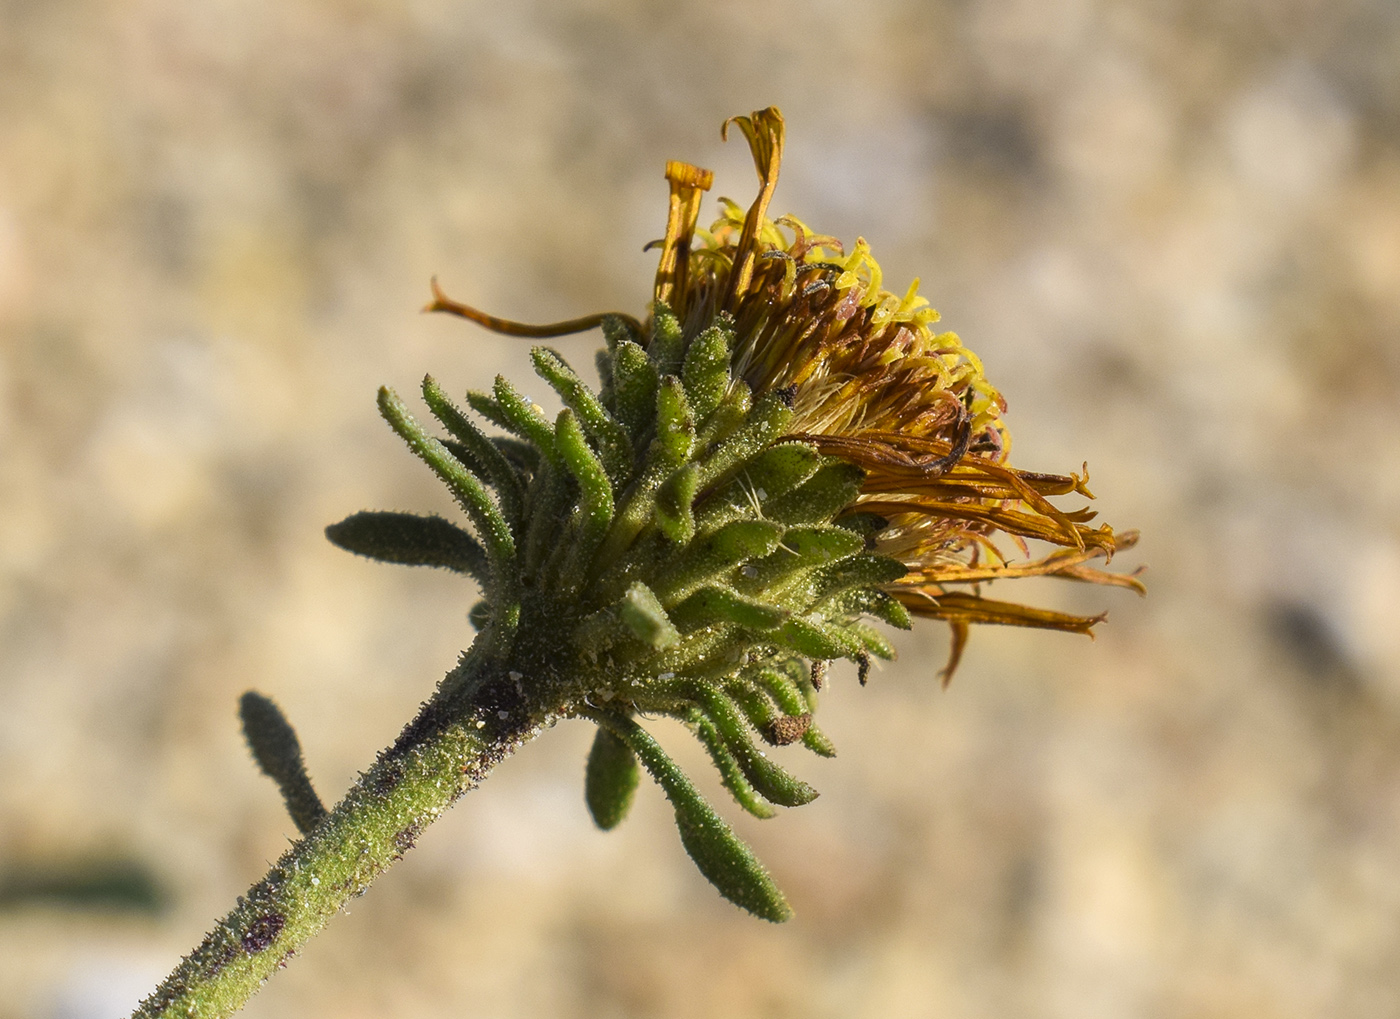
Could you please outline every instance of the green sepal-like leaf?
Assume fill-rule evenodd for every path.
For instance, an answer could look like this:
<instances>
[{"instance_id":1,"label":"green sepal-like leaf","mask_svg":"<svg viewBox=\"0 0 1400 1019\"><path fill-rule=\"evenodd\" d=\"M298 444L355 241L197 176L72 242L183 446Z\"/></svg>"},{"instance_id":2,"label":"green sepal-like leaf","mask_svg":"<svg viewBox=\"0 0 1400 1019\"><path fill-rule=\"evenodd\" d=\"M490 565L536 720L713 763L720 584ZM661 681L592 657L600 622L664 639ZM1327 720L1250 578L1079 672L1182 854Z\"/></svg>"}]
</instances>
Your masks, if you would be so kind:
<instances>
[{"instance_id":1,"label":"green sepal-like leaf","mask_svg":"<svg viewBox=\"0 0 1400 1019\"><path fill-rule=\"evenodd\" d=\"M654 509L657 526L671 541L678 543L688 543L694 536L696 528L692 507L699 486L699 472L694 464L686 464L670 476L657 490Z\"/></svg>"},{"instance_id":2,"label":"green sepal-like leaf","mask_svg":"<svg viewBox=\"0 0 1400 1019\"><path fill-rule=\"evenodd\" d=\"M615 561L655 518L657 489L679 468L685 465L694 448L694 422L682 383L674 375L660 379L655 402L655 434L647 451L646 460L639 476L629 487L615 523L600 550L602 561L617 566ZM671 519L682 534L685 530L684 521L674 514Z\"/></svg>"},{"instance_id":3,"label":"green sepal-like leaf","mask_svg":"<svg viewBox=\"0 0 1400 1019\"><path fill-rule=\"evenodd\" d=\"M870 654L887 661L894 660L896 653L894 648L880 632L867 624L857 621L845 624L845 628L860 641L863 646Z\"/></svg>"},{"instance_id":4,"label":"green sepal-like leaf","mask_svg":"<svg viewBox=\"0 0 1400 1019\"><path fill-rule=\"evenodd\" d=\"M514 431L509 417L505 414L500 405L493 395L477 390L469 390L466 395L468 405L481 416L499 427Z\"/></svg>"},{"instance_id":5,"label":"green sepal-like leaf","mask_svg":"<svg viewBox=\"0 0 1400 1019\"><path fill-rule=\"evenodd\" d=\"M792 617L784 623L773 637L774 641L796 653L812 659L827 660L838 658L854 658L864 651L860 642L837 626L800 617Z\"/></svg>"},{"instance_id":6,"label":"green sepal-like leaf","mask_svg":"<svg viewBox=\"0 0 1400 1019\"><path fill-rule=\"evenodd\" d=\"M768 742L776 733L769 728L785 719L806 718L807 722L799 738L804 746L823 757L835 757L835 746L810 719L816 705L816 694L805 679L800 686L784 669L765 666L748 669L723 681L723 689L753 727ZM808 670L801 662L794 661L795 670L806 675Z\"/></svg>"},{"instance_id":7,"label":"green sepal-like leaf","mask_svg":"<svg viewBox=\"0 0 1400 1019\"><path fill-rule=\"evenodd\" d=\"M421 386L425 401L434 415L469 452L474 461L480 465L493 489L504 514L514 529L519 527L523 518L524 495L519 476L500 449L485 436L446 396L431 375L426 375Z\"/></svg>"},{"instance_id":8,"label":"green sepal-like leaf","mask_svg":"<svg viewBox=\"0 0 1400 1019\"><path fill-rule=\"evenodd\" d=\"M799 525L787 528L784 539L784 548L805 566L821 566L844 560L863 551L864 543L860 537L840 528L820 525Z\"/></svg>"},{"instance_id":9,"label":"green sepal-like leaf","mask_svg":"<svg viewBox=\"0 0 1400 1019\"><path fill-rule=\"evenodd\" d=\"M721 402L697 430L695 448L700 451L711 450L730 437L747 422L752 409L752 395L750 387L741 379L737 378L732 380L729 388Z\"/></svg>"},{"instance_id":10,"label":"green sepal-like leaf","mask_svg":"<svg viewBox=\"0 0 1400 1019\"><path fill-rule=\"evenodd\" d=\"M555 432L556 448L579 486L580 500L577 510L578 528L568 553L567 562L573 565L565 571L572 586L577 588L584 578L572 576L589 563L612 522L614 511L613 489L604 466L589 444L574 412L567 407L558 414Z\"/></svg>"},{"instance_id":11,"label":"green sepal-like leaf","mask_svg":"<svg viewBox=\"0 0 1400 1019\"><path fill-rule=\"evenodd\" d=\"M636 440L654 420L657 389L660 379L655 367L648 358L644 349L636 343L625 341L619 343L614 351L612 365L613 401L616 417Z\"/></svg>"},{"instance_id":12,"label":"green sepal-like leaf","mask_svg":"<svg viewBox=\"0 0 1400 1019\"><path fill-rule=\"evenodd\" d=\"M491 561L493 577L501 581L514 576L515 541L509 526L480 480L463 466L437 439L427 433L408 411L396 393L386 387L381 387L379 394L380 411L391 426L447 486L470 516L480 535Z\"/></svg>"},{"instance_id":13,"label":"green sepal-like leaf","mask_svg":"<svg viewBox=\"0 0 1400 1019\"><path fill-rule=\"evenodd\" d=\"M722 485L705 500L697 515L697 522L700 526L715 525L740 514L751 513L758 507L759 513L766 503L786 494L813 474L824 459L814 449L802 443L784 442L765 450L745 464L737 476Z\"/></svg>"},{"instance_id":14,"label":"green sepal-like leaf","mask_svg":"<svg viewBox=\"0 0 1400 1019\"><path fill-rule=\"evenodd\" d=\"M744 476L751 485L763 490L757 494L762 503L783 496L811 477L821 465L823 458L813 447L801 442L787 441L770 447L754 458L744 469Z\"/></svg>"},{"instance_id":15,"label":"green sepal-like leaf","mask_svg":"<svg viewBox=\"0 0 1400 1019\"><path fill-rule=\"evenodd\" d=\"M649 455L653 461L673 469L686 461L694 448L695 432L695 419L682 384L674 375L662 377L657 393L656 412L656 435Z\"/></svg>"},{"instance_id":16,"label":"green sepal-like leaf","mask_svg":"<svg viewBox=\"0 0 1400 1019\"><path fill-rule=\"evenodd\" d=\"M812 708L801 689L789 676L779 670L765 667L754 673L754 683L766 691L784 714L795 715L810 712Z\"/></svg>"},{"instance_id":17,"label":"green sepal-like leaf","mask_svg":"<svg viewBox=\"0 0 1400 1019\"><path fill-rule=\"evenodd\" d=\"M722 783L739 806L752 815L761 819L768 819L776 815L774 807L762 797L745 776L744 771L711 719L696 709L690 713L688 721L696 735L706 749L720 775Z\"/></svg>"},{"instance_id":18,"label":"green sepal-like leaf","mask_svg":"<svg viewBox=\"0 0 1400 1019\"><path fill-rule=\"evenodd\" d=\"M812 716L810 712L801 711L791 714L774 710L773 702L766 692L742 680L730 680L723 687L725 693L740 710L748 722L766 743L777 746L787 745L805 738L806 733L812 726Z\"/></svg>"},{"instance_id":19,"label":"green sepal-like leaf","mask_svg":"<svg viewBox=\"0 0 1400 1019\"><path fill-rule=\"evenodd\" d=\"M715 449L713 453L703 462L701 484L708 486L720 479L726 474L752 458L781 437L793 418L791 390L783 390L776 393L769 393L760 398L741 427Z\"/></svg>"},{"instance_id":20,"label":"green sepal-like leaf","mask_svg":"<svg viewBox=\"0 0 1400 1019\"><path fill-rule=\"evenodd\" d=\"M705 422L720 403L730 382L730 347L733 337L732 331L719 325L711 325L699 334L690 344L685 354L681 376L697 422Z\"/></svg>"},{"instance_id":21,"label":"green sepal-like leaf","mask_svg":"<svg viewBox=\"0 0 1400 1019\"><path fill-rule=\"evenodd\" d=\"M295 731L277 705L270 699L254 691L247 691L240 700L240 714L244 735L256 763L278 786L292 820L302 834L309 832L328 814L313 787L305 768L301 747Z\"/></svg>"},{"instance_id":22,"label":"green sepal-like leaf","mask_svg":"<svg viewBox=\"0 0 1400 1019\"><path fill-rule=\"evenodd\" d=\"M778 626L789 615L786 610L741 596L728 588L710 585L700 588L673 609L669 615L682 633L717 623L732 623L753 631L764 632Z\"/></svg>"},{"instance_id":23,"label":"green sepal-like leaf","mask_svg":"<svg viewBox=\"0 0 1400 1019\"><path fill-rule=\"evenodd\" d=\"M858 552L864 548L864 542L860 537L842 529L823 526L801 526L787 528L783 536L782 545L768 556L752 563L737 584L740 590L749 593L759 592L797 575L800 571L822 566Z\"/></svg>"},{"instance_id":24,"label":"green sepal-like leaf","mask_svg":"<svg viewBox=\"0 0 1400 1019\"><path fill-rule=\"evenodd\" d=\"M770 518L790 524L810 524L825 523L842 509L856 501L865 472L859 467L842 461L828 462L805 482L786 495L765 505L765 514Z\"/></svg>"},{"instance_id":25,"label":"green sepal-like leaf","mask_svg":"<svg viewBox=\"0 0 1400 1019\"><path fill-rule=\"evenodd\" d=\"M611 480L618 484L624 483L632 472L633 460L631 441L625 430L559 354L547 347L534 347L530 353L537 373L558 393L565 406L574 412L583 431L598 447L598 456Z\"/></svg>"},{"instance_id":26,"label":"green sepal-like leaf","mask_svg":"<svg viewBox=\"0 0 1400 1019\"><path fill-rule=\"evenodd\" d=\"M602 830L611 830L623 821L629 812L635 797L640 775L637 759L631 748L608 729L598 727L587 762L585 781L585 799L594 822Z\"/></svg>"},{"instance_id":27,"label":"green sepal-like leaf","mask_svg":"<svg viewBox=\"0 0 1400 1019\"><path fill-rule=\"evenodd\" d=\"M773 702L760 687L756 686L750 676L736 676L728 679L721 684L722 691L738 708L751 727L767 740L765 729L773 719L783 713L774 710Z\"/></svg>"},{"instance_id":28,"label":"green sepal-like leaf","mask_svg":"<svg viewBox=\"0 0 1400 1019\"><path fill-rule=\"evenodd\" d=\"M695 687L700 708L712 721L747 779L762 796L777 804L791 807L803 805L818 797L817 790L788 773L761 753L750 740L739 715L733 704L719 689L708 683L696 683Z\"/></svg>"},{"instance_id":29,"label":"green sepal-like leaf","mask_svg":"<svg viewBox=\"0 0 1400 1019\"><path fill-rule=\"evenodd\" d=\"M647 353L661 375L676 375L681 369L684 353L684 339L681 324L665 303L659 302L654 306L652 321L651 335L647 348Z\"/></svg>"},{"instance_id":30,"label":"green sepal-like leaf","mask_svg":"<svg viewBox=\"0 0 1400 1019\"><path fill-rule=\"evenodd\" d=\"M811 711L816 712L818 700L818 691L813 682L813 674L819 664L816 659L809 663L798 657L782 659L777 664L778 671L786 675L801 693ZM820 662L824 666L826 662Z\"/></svg>"},{"instance_id":31,"label":"green sepal-like leaf","mask_svg":"<svg viewBox=\"0 0 1400 1019\"><path fill-rule=\"evenodd\" d=\"M802 736L802 742L805 747L820 756L826 758L834 758L837 754L836 747L824 733L813 723Z\"/></svg>"},{"instance_id":32,"label":"green sepal-like leaf","mask_svg":"<svg viewBox=\"0 0 1400 1019\"><path fill-rule=\"evenodd\" d=\"M767 555L776 547L783 533L782 525L766 520L739 520L727 524L708 535L696 538L677 559L664 578L658 578L657 593L664 601L681 598L706 581L725 573L741 563Z\"/></svg>"},{"instance_id":33,"label":"green sepal-like leaf","mask_svg":"<svg viewBox=\"0 0 1400 1019\"><path fill-rule=\"evenodd\" d=\"M784 896L752 852L712 810L698 811L687 805L687 809L676 808L676 821L682 844L701 872L725 898L761 919L776 923L786 922L794 915Z\"/></svg>"},{"instance_id":34,"label":"green sepal-like leaf","mask_svg":"<svg viewBox=\"0 0 1400 1019\"><path fill-rule=\"evenodd\" d=\"M813 570L805 577L802 586L814 605L822 606L826 599L843 591L854 588L876 588L902 578L908 572L908 568L898 561L885 556L863 553L850 556Z\"/></svg>"},{"instance_id":35,"label":"green sepal-like leaf","mask_svg":"<svg viewBox=\"0 0 1400 1019\"><path fill-rule=\"evenodd\" d=\"M546 458L553 460L557 457L554 439L554 429L541 410L520 394L505 376L497 375L493 388L494 402L491 407L499 416L499 424L537 447ZM474 408L486 416L485 404L479 407L469 392L468 397Z\"/></svg>"},{"instance_id":36,"label":"green sepal-like leaf","mask_svg":"<svg viewBox=\"0 0 1400 1019\"><path fill-rule=\"evenodd\" d=\"M589 715L625 742L661 787L674 807L682 844L703 875L730 901L759 917L776 923L791 919L792 912L782 894L752 852L702 798L688 779L648 733L630 719L614 714L597 713Z\"/></svg>"},{"instance_id":37,"label":"green sepal-like leaf","mask_svg":"<svg viewBox=\"0 0 1400 1019\"><path fill-rule=\"evenodd\" d=\"M659 649L671 646L679 640L680 636L662 604L649 587L639 581L632 584L618 607L618 616L637 639L650 646Z\"/></svg>"},{"instance_id":38,"label":"green sepal-like leaf","mask_svg":"<svg viewBox=\"0 0 1400 1019\"><path fill-rule=\"evenodd\" d=\"M468 532L440 517L391 512L367 511L354 514L325 529L326 537L334 544L350 552L389 563L440 567L470 575L484 586L489 575L485 550Z\"/></svg>"},{"instance_id":39,"label":"green sepal-like leaf","mask_svg":"<svg viewBox=\"0 0 1400 1019\"><path fill-rule=\"evenodd\" d=\"M908 630L912 628L912 619L908 610L904 605L886 591L868 587L848 590L829 600L828 604L835 613L850 616L865 614L871 616L899 629Z\"/></svg>"}]
</instances>

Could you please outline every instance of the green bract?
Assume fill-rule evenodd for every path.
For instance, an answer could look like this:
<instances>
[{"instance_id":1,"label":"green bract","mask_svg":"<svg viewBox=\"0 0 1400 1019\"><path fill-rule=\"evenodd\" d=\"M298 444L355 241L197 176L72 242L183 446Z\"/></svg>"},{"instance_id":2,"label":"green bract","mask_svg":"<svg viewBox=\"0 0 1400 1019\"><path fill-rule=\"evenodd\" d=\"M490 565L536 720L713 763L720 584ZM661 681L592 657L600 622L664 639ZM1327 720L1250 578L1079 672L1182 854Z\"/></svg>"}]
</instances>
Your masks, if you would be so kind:
<instances>
[{"instance_id":1,"label":"green bract","mask_svg":"<svg viewBox=\"0 0 1400 1019\"><path fill-rule=\"evenodd\" d=\"M427 377L422 396L446 435L433 437L386 388L379 407L392 427L445 483L471 522L471 532L442 519L398 513L359 513L327 529L331 541L352 551L389 562L447 567L477 579L485 597L470 616L511 683L489 702L545 722L583 716L600 727L587 767L586 803L601 828L621 823L632 801L641 762L673 804L683 844L705 876L731 901L768 920L784 920L791 911L766 872L636 719L666 716L681 720L703 744L735 802L759 818L818 795L757 748L799 742L821 755L835 752L811 718L825 661L844 658L856 663L863 681L871 656L890 658L891 647L861 616L908 628L908 614L881 587L905 574L904 565L870 551L880 520L846 512L856 500L864 471L785 436L792 421L792 390L756 394L732 371L733 326L723 315L691 337L664 305L657 305L647 336L619 318L604 321L607 349L599 356L602 390L595 394L557 352L540 346L531 353L537 373L557 392L565 407L553 421L501 377L490 393L468 393L467 406L511 435L488 437ZM464 713L481 712L480 689L460 698Z\"/></svg>"}]
</instances>

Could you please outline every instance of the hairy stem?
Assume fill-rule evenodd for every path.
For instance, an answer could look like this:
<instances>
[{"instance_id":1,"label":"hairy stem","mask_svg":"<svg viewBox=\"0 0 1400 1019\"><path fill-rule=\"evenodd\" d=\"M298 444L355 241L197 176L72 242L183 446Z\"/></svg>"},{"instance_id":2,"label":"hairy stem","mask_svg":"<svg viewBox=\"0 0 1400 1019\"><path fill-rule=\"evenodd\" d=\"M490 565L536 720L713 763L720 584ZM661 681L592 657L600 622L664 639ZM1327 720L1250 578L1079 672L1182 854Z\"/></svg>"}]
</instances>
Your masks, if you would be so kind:
<instances>
[{"instance_id":1,"label":"hairy stem","mask_svg":"<svg viewBox=\"0 0 1400 1019\"><path fill-rule=\"evenodd\" d=\"M520 711L502 711L492 692L505 672L501 664L470 652L442 688L454 690L450 710L443 695L434 698L327 816L291 848L136 1011L131 1019L180 1016L207 1019L232 1015L351 898L364 892L374 879L411 848L421 831L490 772L497 763L539 732L541 725Z\"/></svg>"}]
</instances>

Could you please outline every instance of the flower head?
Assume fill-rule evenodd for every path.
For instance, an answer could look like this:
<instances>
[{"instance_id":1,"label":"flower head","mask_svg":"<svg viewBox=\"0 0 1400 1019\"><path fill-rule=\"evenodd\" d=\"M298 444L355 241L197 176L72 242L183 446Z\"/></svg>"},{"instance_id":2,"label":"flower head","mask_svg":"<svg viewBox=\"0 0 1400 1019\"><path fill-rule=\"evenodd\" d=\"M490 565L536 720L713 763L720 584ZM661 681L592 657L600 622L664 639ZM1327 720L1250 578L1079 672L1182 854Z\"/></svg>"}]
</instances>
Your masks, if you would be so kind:
<instances>
[{"instance_id":1,"label":"flower head","mask_svg":"<svg viewBox=\"0 0 1400 1019\"><path fill-rule=\"evenodd\" d=\"M688 339L721 321L734 334L733 370L757 395L792 388L794 413L788 436L858 466L865 472L859 493L847 512L876 514L886 521L874 534L875 550L906 565L908 573L882 587L914 614L948 621L954 638L943 681L952 679L972 623L998 623L1089 634L1104 615L1080 616L984 597L980 585L1021 577L1044 576L1144 590L1137 573L1113 574L1089 564L1135 545L1138 533L1091 525L1093 510L1059 510L1049 498L1073 494L1092 499L1086 471L1064 475L1024 471L1008 465L1011 438L1004 421L1007 402L985 377L982 362L953 332L934 330L940 316L919 293L916 278L902 295L883 289L883 274L864 237L847 253L839 239L815 233L794 216L768 217L782 157L785 124L774 107L731 119L749 142L761 187L747 210L721 197L721 216L707 231L698 227L701 196L712 186L712 172L679 161L666 164L670 207L655 283L653 310L677 316ZM512 327L440 296L436 309L464 312L492 327ZM591 328L602 315L538 331ZM1032 558L1028 539L1056 547ZM640 331L649 337L655 330L655 314Z\"/></svg>"},{"instance_id":2,"label":"flower head","mask_svg":"<svg viewBox=\"0 0 1400 1019\"><path fill-rule=\"evenodd\" d=\"M636 720L663 714L683 721L702 742L737 803L762 818L817 796L753 745L800 743L820 755L835 752L811 718L829 661L853 660L864 684L872 657L892 658L895 650L869 619L908 629L911 613L946 620L955 635L945 680L957 664L970 623L1006 623L1087 633L1098 620L984 598L979 584L1033 574L1142 588L1136 577L1107 574L1089 564L1132 544L1136 535L1089 526L1090 511L1057 509L1050 497L1088 493L1083 477L1027 473L1007 465L1006 404L956 335L932 331L938 316L911 286L902 297L883 289L881 272L863 239L850 251L791 217L768 218L783 147L783 118L772 108L732 120L749 140L761 186L747 212L723 199L721 217L708 231L697 228L700 203L713 175L689 164L669 163L670 205L649 316L597 315L547 326L526 326L487 315L435 292L428 310L451 312L512 336L548 337L602 326L608 347L599 355L600 391L591 390L556 351L537 346L533 364L566 407L553 422L501 376L490 393L468 393L470 407L511 437L487 437L428 377L422 395L448 437L429 435L391 390L379 394L384 417L446 484L473 522L472 533L439 518L360 513L327 530L337 544L387 561L443 566L476 576L486 597L471 614L482 631L472 653L491 656L509 680L487 700L542 724L563 717L588 717L600 727L588 768L587 801L599 825L612 828L628 810L640 761L674 804L683 841L704 874L735 902L769 919L784 919L788 906L763 870ZM445 703L479 711L480 687L452 700L464 674L447 679ZM1057 547L1036 560L1028 555L1029 538Z\"/></svg>"}]
</instances>

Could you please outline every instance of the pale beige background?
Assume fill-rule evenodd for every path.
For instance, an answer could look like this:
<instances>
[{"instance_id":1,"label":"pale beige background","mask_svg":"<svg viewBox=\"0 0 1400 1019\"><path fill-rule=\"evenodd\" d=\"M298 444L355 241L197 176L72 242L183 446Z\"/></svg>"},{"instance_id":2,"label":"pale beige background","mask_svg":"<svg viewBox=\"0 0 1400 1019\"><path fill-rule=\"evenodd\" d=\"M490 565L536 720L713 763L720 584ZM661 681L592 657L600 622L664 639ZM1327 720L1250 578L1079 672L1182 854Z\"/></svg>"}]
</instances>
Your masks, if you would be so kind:
<instances>
[{"instance_id":1,"label":"pale beige background","mask_svg":"<svg viewBox=\"0 0 1400 1019\"><path fill-rule=\"evenodd\" d=\"M1152 596L1042 585L1025 592L1045 605L1113 612L1097 643L1045 633L979 631L949 692L933 681L947 638L936 625L900 641L904 659L862 690L842 671L821 713L842 757L793 762L825 795L766 824L739 822L790 894L798 919L773 928L723 904L687 863L654 787L618 833L593 832L580 799L586 727L561 726L505 766L249 1006L255 1017L1373 1017L1400 1015L1400 8L1387 0L946 0L731 0L717 3L223 0L0 0L0 878L118 859L144 866L171 898L164 913L17 903L0 912L0 1019L85 1019L120 1015L281 851L292 828L239 742L234 699L250 685L276 696L299 725L318 787L333 798L393 735L469 638L470 586L452 578L358 561L324 542L321 526L363 507L449 511L446 497L378 420L372 399L381 381L408 391L430 369L454 391L529 372L525 348L417 312L433 272L459 297L525 320L644 308L665 207L664 159L682 158L716 168L717 191L747 203L755 182L743 145L718 142L723 117L776 102L787 114L790 146L775 204L842 238L869 237L894 288L915 274L1009 398L1017 463L1054 471L1089 463L1107 520L1144 529ZM559 344L586 366L595 338ZM696 761L681 731L663 731L667 743Z\"/></svg>"}]
</instances>

